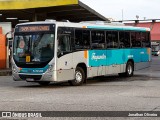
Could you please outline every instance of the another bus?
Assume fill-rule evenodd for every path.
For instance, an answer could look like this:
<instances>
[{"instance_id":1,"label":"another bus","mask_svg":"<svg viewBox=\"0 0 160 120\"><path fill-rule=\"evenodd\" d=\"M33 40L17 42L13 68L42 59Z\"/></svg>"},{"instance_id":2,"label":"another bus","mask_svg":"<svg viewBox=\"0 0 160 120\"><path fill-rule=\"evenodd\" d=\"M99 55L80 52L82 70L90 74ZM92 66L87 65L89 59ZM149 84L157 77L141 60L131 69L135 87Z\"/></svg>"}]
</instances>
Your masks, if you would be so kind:
<instances>
[{"instance_id":1,"label":"another bus","mask_svg":"<svg viewBox=\"0 0 160 120\"><path fill-rule=\"evenodd\" d=\"M53 20L48 21L40 22L35 22L19 24L15 27L13 46L13 56L12 63L13 79L17 81L21 80L29 82L36 82L42 85L47 85L51 82L60 82L68 81L72 85L81 85L85 82L87 78L98 76L102 76L112 74L119 74L120 76L124 76L129 77L133 76L134 71L148 67L149 67L151 59L150 29L146 28L135 27L125 26L103 25L84 23L58 22Z\"/></svg>"},{"instance_id":2,"label":"another bus","mask_svg":"<svg viewBox=\"0 0 160 120\"><path fill-rule=\"evenodd\" d=\"M157 56L159 56L160 54L160 47L159 43L155 42L152 42L151 45L152 51L152 55Z\"/></svg>"}]
</instances>

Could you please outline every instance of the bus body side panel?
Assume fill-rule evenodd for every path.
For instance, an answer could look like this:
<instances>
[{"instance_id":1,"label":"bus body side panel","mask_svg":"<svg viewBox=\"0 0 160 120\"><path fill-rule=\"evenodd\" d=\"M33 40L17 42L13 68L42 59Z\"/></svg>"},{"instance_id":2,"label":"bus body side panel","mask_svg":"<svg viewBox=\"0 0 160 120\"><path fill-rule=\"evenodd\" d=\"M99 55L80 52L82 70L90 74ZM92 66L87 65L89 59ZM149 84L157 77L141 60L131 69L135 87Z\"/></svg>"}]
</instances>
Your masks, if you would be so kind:
<instances>
[{"instance_id":1,"label":"bus body side panel","mask_svg":"<svg viewBox=\"0 0 160 120\"><path fill-rule=\"evenodd\" d=\"M73 66L74 70L75 70L78 64L85 64L87 68L87 74L89 69L88 67L90 67L86 65L88 65L88 51L76 51L78 52L74 52L73 55ZM87 77L89 76L88 74ZM74 72L74 74L75 74L75 73Z\"/></svg>"},{"instance_id":2,"label":"bus body side panel","mask_svg":"<svg viewBox=\"0 0 160 120\"><path fill-rule=\"evenodd\" d=\"M71 80L75 79L75 70L78 64L83 63L86 65L87 68L87 57L86 59L84 51L77 51L79 52L75 52L68 54L67 54L57 59L57 81L64 81Z\"/></svg>"},{"instance_id":3,"label":"bus body side panel","mask_svg":"<svg viewBox=\"0 0 160 120\"><path fill-rule=\"evenodd\" d=\"M57 58L57 72L56 70L57 74L57 81L62 81L73 80L74 79L74 75L73 62L73 53L68 53L70 54L67 54L59 58Z\"/></svg>"},{"instance_id":4,"label":"bus body side panel","mask_svg":"<svg viewBox=\"0 0 160 120\"><path fill-rule=\"evenodd\" d=\"M126 60L125 61L124 50L122 49L114 49L116 50L112 49L114 50L107 50L107 59L108 57L107 62L107 66L109 67L109 71L108 74L111 74L123 72L124 68L124 65L122 64L124 64ZM122 68L122 72L121 70Z\"/></svg>"},{"instance_id":5,"label":"bus body side panel","mask_svg":"<svg viewBox=\"0 0 160 120\"><path fill-rule=\"evenodd\" d=\"M151 48L141 48L141 51L139 51L141 59L141 61L139 62L135 62L135 70L138 70L143 69L149 67L150 67L151 55ZM135 50L133 49L135 52L136 50L135 48ZM135 54L134 54L135 56L137 55ZM137 58L134 59L137 60Z\"/></svg>"},{"instance_id":6,"label":"bus body side panel","mask_svg":"<svg viewBox=\"0 0 160 120\"><path fill-rule=\"evenodd\" d=\"M98 75L103 75L112 74L124 72L125 70L127 58L128 53L127 52L125 56L125 51L122 49L112 49L110 50L93 50L89 51L89 66L93 67L93 68L97 67L98 71L103 65L104 67L102 71L101 69L102 73ZM92 75L95 76L96 76L96 74Z\"/></svg>"},{"instance_id":7,"label":"bus body side panel","mask_svg":"<svg viewBox=\"0 0 160 120\"><path fill-rule=\"evenodd\" d=\"M147 48L140 48L138 49L120 49L102 50L92 50L88 51L89 55L88 62L88 66L92 68L89 74L93 73L93 74L89 76L95 76L107 74L121 73L125 72L127 61L128 63L128 60L134 60L135 70L142 69L148 67L149 67L150 55ZM99 70L102 71L101 74L96 74L99 73ZM100 68L103 66L105 66L105 68L103 69Z\"/></svg>"},{"instance_id":8,"label":"bus body side panel","mask_svg":"<svg viewBox=\"0 0 160 120\"><path fill-rule=\"evenodd\" d=\"M76 69L77 65L83 63L81 64L85 64L87 68L87 78L90 78L91 77L104 75L106 74L106 70L105 63L104 65L102 60L97 66L93 66L89 65L89 61L90 57L92 59L94 59L94 54L92 57L89 53L89 51L81 51L73 53L73 68ZM103 52L105 52L104 50Z\"/></svg>"}]
</instances>

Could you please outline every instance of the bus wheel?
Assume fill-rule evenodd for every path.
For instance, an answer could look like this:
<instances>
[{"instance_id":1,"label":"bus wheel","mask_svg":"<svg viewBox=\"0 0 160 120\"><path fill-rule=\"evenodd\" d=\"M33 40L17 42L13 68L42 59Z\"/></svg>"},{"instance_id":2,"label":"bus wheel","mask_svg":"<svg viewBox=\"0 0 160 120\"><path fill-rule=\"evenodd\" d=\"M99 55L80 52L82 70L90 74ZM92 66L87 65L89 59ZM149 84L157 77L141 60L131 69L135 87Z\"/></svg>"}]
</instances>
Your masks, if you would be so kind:
<instances>
[{"instance_id":1,"label":"bus wheel","mask_svg":"<svg viewBox=\"0 0 160 120\"><path fill-rule=\"evenodd\" d=\"M85 79L85 75L84 71L81 67L77 67L75 71L75 79L71 81L70 82L71 85L76 86L82 85Z\"/></svg>"},{"instance_id":2,"label":"bus wheel","mask_svg":"<svg viewBox=\"0 0 160 120\"><path fill-rule=\"evenodd\" d=\"M50 84L50 82L44 81L40 81L42 82L37 82L42 86L46 86Z\"/></svg>"},{"instance_id":3,"label":"bus wheel","mask_svg":"<svg viewBox=\"0 0 160 120\"><path fill-rule=\"evenodd\" d=\"M122 77L129 77L133 76L134 68L133 67L133 63L129 61L126 66L126 72L122 73L119 73L119 76Z\"/></svg>"},{"instance_id":4,"label":"bus wheel","mask_svg":"<svg viewBox=\"0 0 160 120\"><path fill-rule=\"evenodd\" d=\"M134 70L133 63L130 61L129 61L126 66L126 70L125 75L126 77L130 77L133 76Z\"/></svg>"}]
</instances>

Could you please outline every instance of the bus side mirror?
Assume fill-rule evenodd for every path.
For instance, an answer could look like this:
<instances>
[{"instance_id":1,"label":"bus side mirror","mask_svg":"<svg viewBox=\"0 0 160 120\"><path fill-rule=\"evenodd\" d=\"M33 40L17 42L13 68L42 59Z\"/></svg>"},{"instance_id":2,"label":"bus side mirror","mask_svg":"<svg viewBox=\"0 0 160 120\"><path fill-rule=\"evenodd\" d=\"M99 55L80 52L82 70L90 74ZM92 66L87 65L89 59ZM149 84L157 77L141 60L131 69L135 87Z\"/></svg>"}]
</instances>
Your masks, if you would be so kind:
<instances>
[{"instance_id":1,"label":"bus side mirror","mask_svg":"<svg viewBox=\"0 0 160 120\"><path fill-rule=\"evenodd\" d=\"M63 55L63 51L61 49L59 45L58 47L57 56L59 57Z\"/></svg>"}]
</instances>

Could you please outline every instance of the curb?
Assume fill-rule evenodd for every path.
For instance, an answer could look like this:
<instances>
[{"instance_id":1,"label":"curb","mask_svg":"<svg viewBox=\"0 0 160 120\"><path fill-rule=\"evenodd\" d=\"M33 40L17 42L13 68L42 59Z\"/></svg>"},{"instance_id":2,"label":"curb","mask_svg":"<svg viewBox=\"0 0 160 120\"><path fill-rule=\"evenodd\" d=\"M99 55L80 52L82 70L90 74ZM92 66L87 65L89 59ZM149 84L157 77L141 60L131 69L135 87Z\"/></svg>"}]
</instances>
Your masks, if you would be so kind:
<instances>
[{"instance_id":1,"label":"curb","mask_svg":"<svg viewBox=\"0 0 160 120\"><path fill-rule=\"evenodd\" d=\"M12 71L10 70L0 70L0 76L11 76L12 75Z\"/></svg>"}]
</instances>

